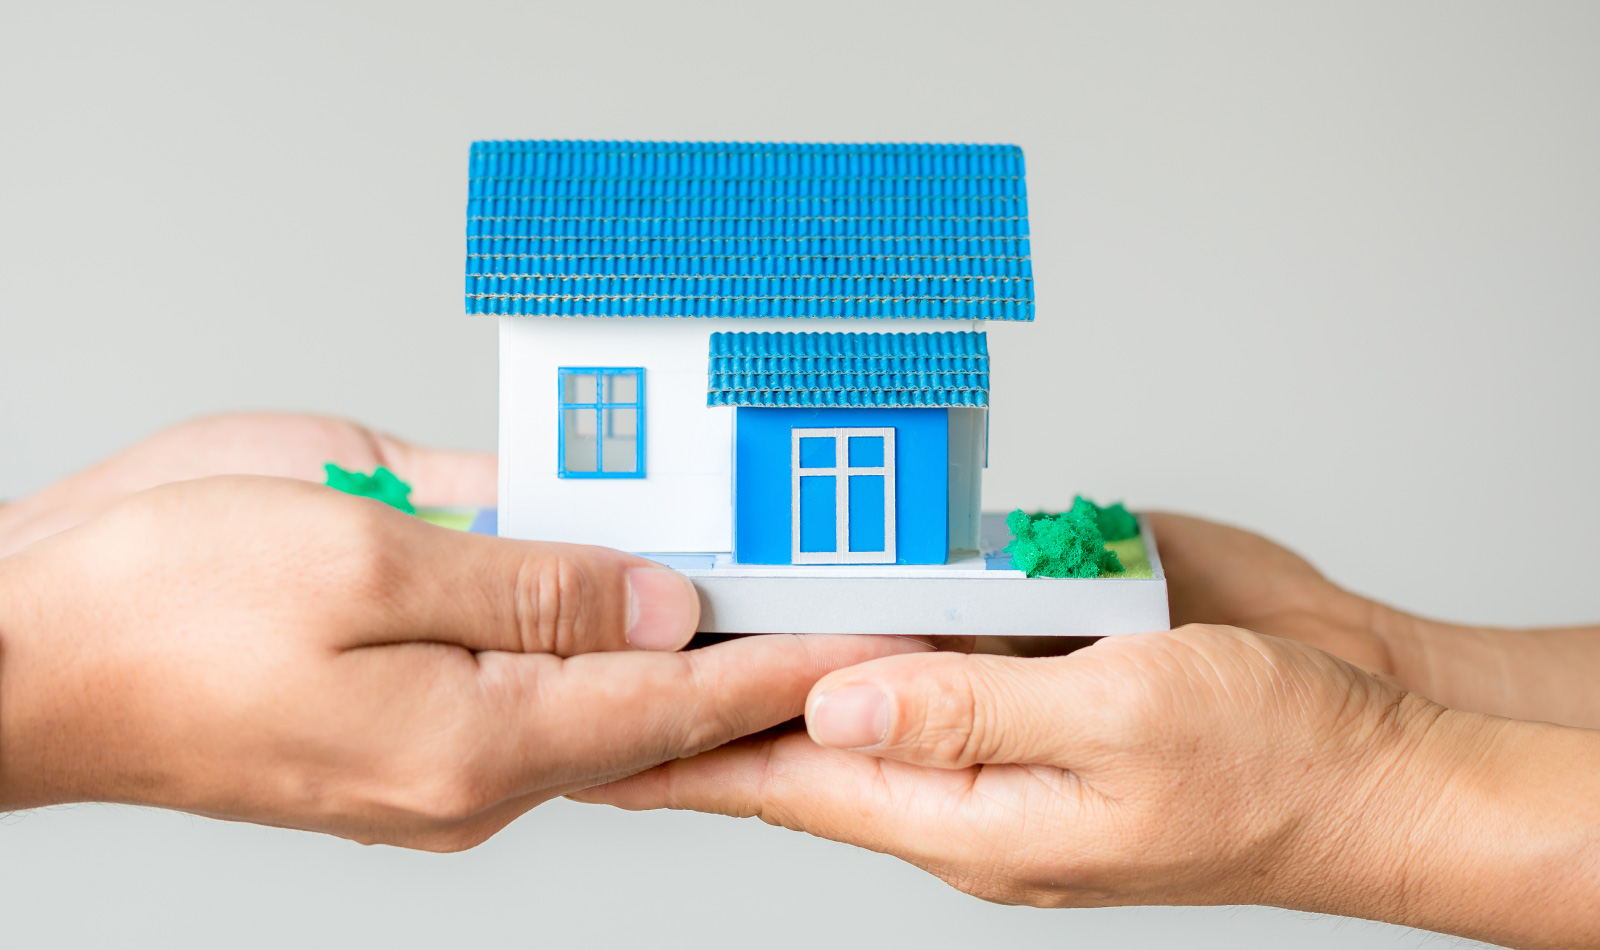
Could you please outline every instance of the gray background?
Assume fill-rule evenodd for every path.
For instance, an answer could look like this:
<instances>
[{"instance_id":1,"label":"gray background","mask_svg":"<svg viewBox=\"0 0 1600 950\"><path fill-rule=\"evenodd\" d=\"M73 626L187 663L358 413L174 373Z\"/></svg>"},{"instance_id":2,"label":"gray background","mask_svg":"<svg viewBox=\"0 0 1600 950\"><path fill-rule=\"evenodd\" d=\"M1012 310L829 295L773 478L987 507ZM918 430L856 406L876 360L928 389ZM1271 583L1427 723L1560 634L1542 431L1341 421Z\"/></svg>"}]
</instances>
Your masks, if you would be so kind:
<instances>
[{"instance_id":1,"label":"gray background","mask_svg":"<svg viewBox=\"0 0 1600 950\"><path fill-rule=\"evenodd\" d=\"M492 323L460 316L467 142L493 136L1019 142L1029 160L1039 322L991 328L995 406L988 506L1061 505L1076 491L1233 520L1289 541L1342 583L1411 609L1449 618L1520 624L1600 620L1597 568L1600 305L1600 8L1587 4L1216 4L834 3L270 5L254 11L166 5L88 7L0 0L0 497L19 497L166 424L195 414L241 408L301 409L352 416L419 441L489 449L495 440L495 349ZM86 805L13 816L0 823L0 941L8 945L385 945L947 946L1432 947L1456 941L1363 923L1254 909L1042 911L982 905L891 859L742 821L549 804L470 854L431 856L152 811Z\"/></svg>"}]
</instances>

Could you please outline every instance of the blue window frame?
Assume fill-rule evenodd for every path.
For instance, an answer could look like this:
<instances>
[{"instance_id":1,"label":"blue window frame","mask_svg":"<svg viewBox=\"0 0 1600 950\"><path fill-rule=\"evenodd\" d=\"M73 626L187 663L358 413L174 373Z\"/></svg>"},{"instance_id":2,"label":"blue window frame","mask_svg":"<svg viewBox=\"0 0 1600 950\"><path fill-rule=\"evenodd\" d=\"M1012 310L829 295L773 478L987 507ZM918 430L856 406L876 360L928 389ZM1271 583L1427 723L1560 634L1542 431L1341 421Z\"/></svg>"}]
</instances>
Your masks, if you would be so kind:
<instances>
[{"instance_id":1,"label":"blue window frame","mask_svg":"<svg viewBox=\"0 0 1600 950\"><path fill-rule=\"evenodd\" d=\"M558 392L560 419L559 476L565 478L645 478L645 417L643 368L563 367L558 370Z\"/></svg>"}]
</instances>

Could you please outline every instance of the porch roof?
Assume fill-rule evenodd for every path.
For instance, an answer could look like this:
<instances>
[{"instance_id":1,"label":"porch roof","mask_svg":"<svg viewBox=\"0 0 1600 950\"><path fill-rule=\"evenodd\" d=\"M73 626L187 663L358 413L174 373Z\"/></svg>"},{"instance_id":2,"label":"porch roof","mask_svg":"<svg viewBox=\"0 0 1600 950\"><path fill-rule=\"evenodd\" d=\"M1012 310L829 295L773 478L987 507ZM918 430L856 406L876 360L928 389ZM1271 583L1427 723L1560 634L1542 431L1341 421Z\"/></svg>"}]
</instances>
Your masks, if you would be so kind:
<instances>
[{"instance_id":1,"label":"porch roof","mask_svg":"<svg viewBox=\"0 0 1600 950\"><path fill-rule=\"evenodd\" d=\"M718 332L710 337L707 406L818 407L984 407L988 405L989 362L985 333L968 331L912 333L764 333Z\"/></svg>"}]
</instances>

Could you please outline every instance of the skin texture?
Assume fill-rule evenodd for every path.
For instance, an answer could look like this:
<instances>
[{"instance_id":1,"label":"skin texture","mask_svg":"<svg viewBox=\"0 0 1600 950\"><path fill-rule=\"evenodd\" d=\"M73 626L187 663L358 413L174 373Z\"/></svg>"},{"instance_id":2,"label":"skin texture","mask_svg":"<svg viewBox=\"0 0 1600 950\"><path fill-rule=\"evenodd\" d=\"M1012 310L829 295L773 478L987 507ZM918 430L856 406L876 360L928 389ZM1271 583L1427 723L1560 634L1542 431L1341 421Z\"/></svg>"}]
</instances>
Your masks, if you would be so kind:
<instances>
[{"instance_id":1,"label":"skin texture","mask_svg":"<svg viewBox=\"0 0 1600 950\"><path fill-rule=\"evenodd\" d=\"M1298 641L1325 650L1451 708L1519 719L1600 729L1600 692L1592 688L1600 665L1600 627L1520 629L1463 626L1417 617L1337 587L1300 556L1269 540L1240 529L1175 514L1150 515L1168 576L1173 624L1202 623L1233 625Z\"/></svg>"},{"instance_id":2,"label":"skin texture","mask_svg":"<svg viewBox=\"0 0 1600 950\"><path fill-rule=\"evenodd\" d=\"M1447 655L1469 631L1413 618L1340 590L1293 553L1244 531L1165 514L1155 524L1171 591L1175 631L1056 646L1059 656L905 656L873 661L825 676L808 697L806 731L757 737L571 796L631 808L687 808L762 820L899 856L980 898L1042 906L1258 903L1386 920L1523 947L1586 947L1600 944L1600 841L1600 733L1505 719L1425 699L1422 687L1477 708L1586 724L1596 714L1590 697L1551 695L1578 679L1561 662L1582 668L1600 631L1502 631L1478 632L1495 667L1481 670ZM1044 652L1039 642L996 645L1024 655ZM1518 649L1531 639L1547 646L1519 659Z\"/></svg>"},{"instance_id":3,"label":"skin texture","mask_svg":"<svg viewBox=\"0 0 1600 950\"><path fill-rule=\"evenodd\" d=\"M798 716L809 688L825 673L864 660L930 647L902 639L779 636L746 639L681 653L698 619L698 600L686 579L642 559L606 549L488 538L437 528L376 502L284 477L216 475L149 488L150 480L256 467L317 476L326 457L357 469L385 463L416 484L420 502L470 503L493 483L492 461L410 449L329 420L243 416L180 427L21 505L4 526L15 552L0 559L0 810L91 800L147 804L434 850L469 848L547 798L706 749ZM47 525L67 528L19 545Z\"/></svg>"},{"instance_id":4,"label":"skin texture","mask_svg":"<svg viewBox=\"0 0 1600 950\"><path fill-rule=\"evenodd\" d=\"M381 464L413 486L412 502L419 505L495 505L497 461L492 453L457 452L418 447L344 420L308 415L248 413L214 416L175 425L82 472L77 473L16 504L0 507L0 557L93 517L137 493L163 484L221 474L256 474L323 483L323 464L331 461L348 470L371 472Z\"/></svg>"}]
</instances>

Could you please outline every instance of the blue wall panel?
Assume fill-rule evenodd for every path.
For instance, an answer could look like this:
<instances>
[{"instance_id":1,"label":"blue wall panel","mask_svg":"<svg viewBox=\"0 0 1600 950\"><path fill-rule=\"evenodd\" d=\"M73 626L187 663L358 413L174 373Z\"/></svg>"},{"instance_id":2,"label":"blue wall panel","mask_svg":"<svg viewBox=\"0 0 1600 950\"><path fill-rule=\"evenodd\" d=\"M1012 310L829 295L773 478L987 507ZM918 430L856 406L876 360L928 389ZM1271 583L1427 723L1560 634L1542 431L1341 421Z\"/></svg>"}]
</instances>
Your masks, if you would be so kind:
<instances>
[{"instance_id":1,"label":"blue wall panel","mask_svg":"<svg viewBox=\"0 0 1600 950\"><path fill-rule=\"evenodd\" d=\"M944 563L948 556L948 422L945 408L836 409L740 407L736 410L735 483L735 560L749 564L782 564L790 562L791 536L790 430L794 428L894 427L896 436L896 478L897 564Z\"/></svg>"}]
</instances>

